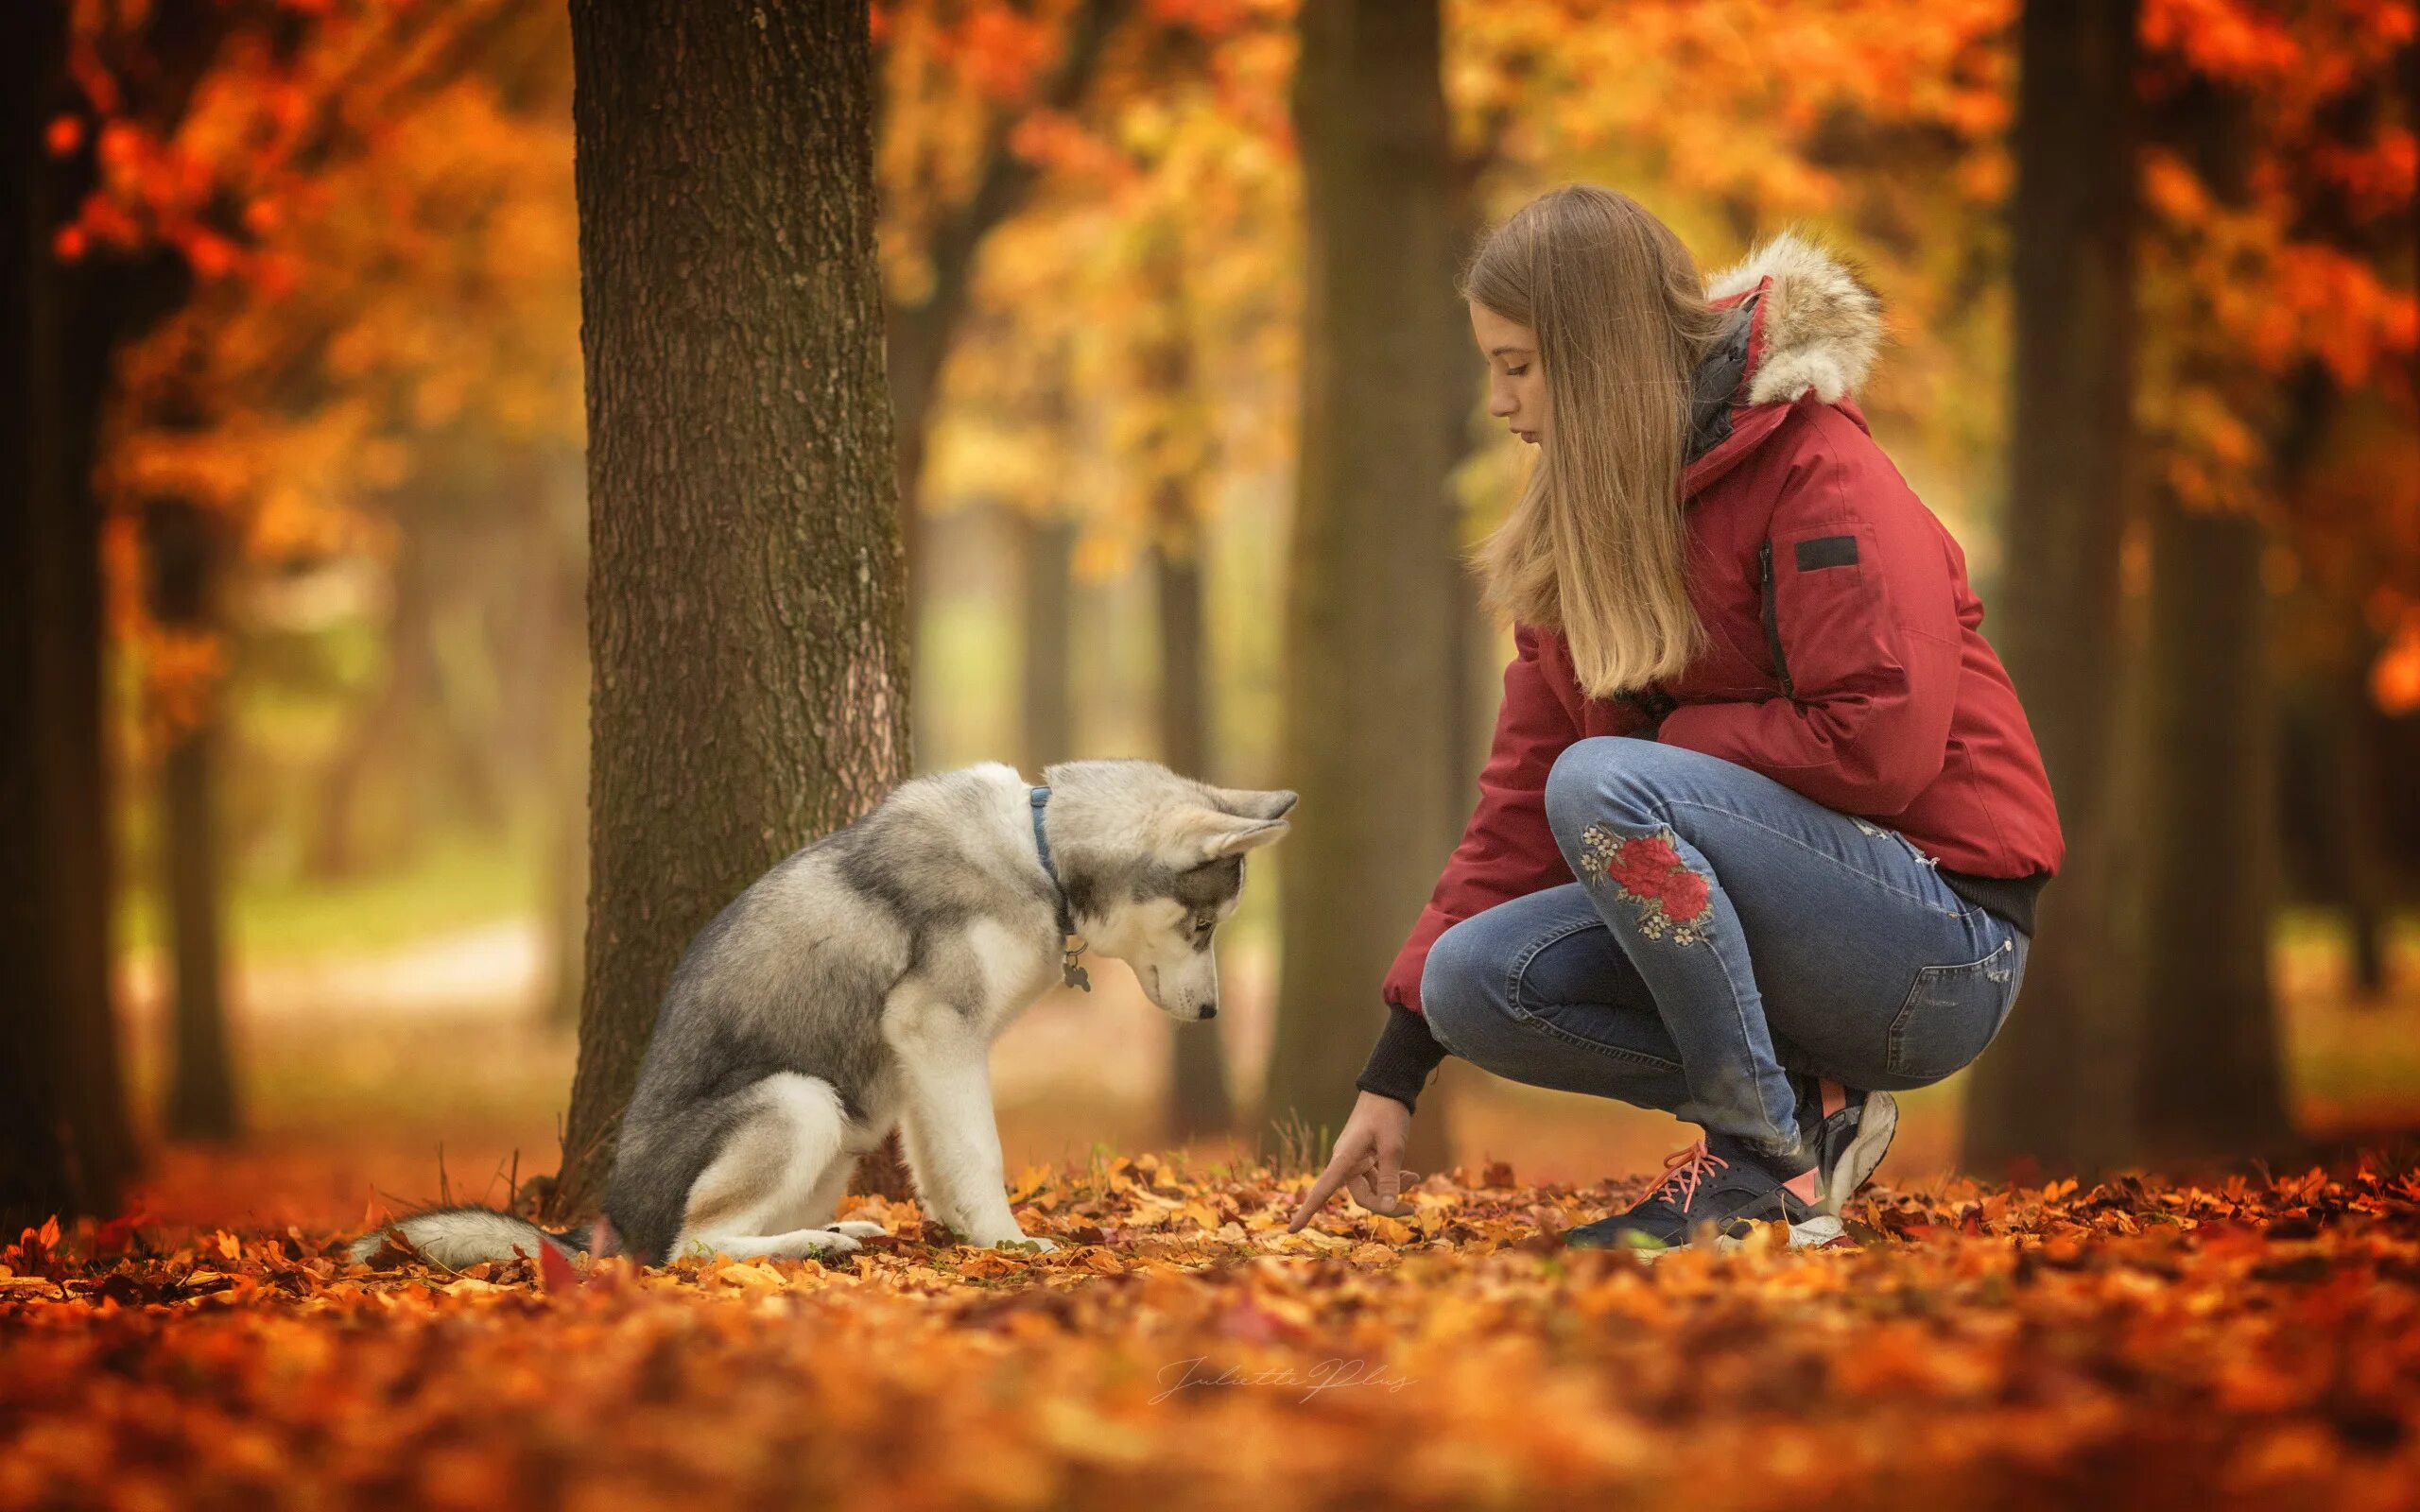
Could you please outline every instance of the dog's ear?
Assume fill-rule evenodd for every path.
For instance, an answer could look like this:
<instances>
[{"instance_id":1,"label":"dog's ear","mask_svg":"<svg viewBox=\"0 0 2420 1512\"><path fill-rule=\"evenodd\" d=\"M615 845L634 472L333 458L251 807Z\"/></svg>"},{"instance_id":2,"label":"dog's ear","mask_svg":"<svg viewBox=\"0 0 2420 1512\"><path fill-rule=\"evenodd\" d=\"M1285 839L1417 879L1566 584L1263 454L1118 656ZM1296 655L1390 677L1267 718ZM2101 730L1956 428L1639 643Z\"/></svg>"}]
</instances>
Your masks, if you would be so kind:
<instances>
[{"instance_id":1,"label":"dog's ear","mask_svg":"<svg viewBox=\"0 0 2420 1512\"><path fill-rule=\"evenodd\" d=\"M1297 801L1297 795L1289 790L1253 790L1219 787L1204 784L1205 794L1218 808L1233 816L1258 820L1274 820L1288 813Z\"/></svg>"},{"instance_id":2,"label":"dog's ear","mask_svg":"<svg viewBox=\"0 0 2420 1512\"><path fill-rule=\"evenodd\" d=\"M1270 844L1283 837L1291 826L1283 819L1249 817L1213 809L1199 809L1183 816L1172 841L1184 866L1196 866L1221 859Z\"/></svg>"}]
</instances>

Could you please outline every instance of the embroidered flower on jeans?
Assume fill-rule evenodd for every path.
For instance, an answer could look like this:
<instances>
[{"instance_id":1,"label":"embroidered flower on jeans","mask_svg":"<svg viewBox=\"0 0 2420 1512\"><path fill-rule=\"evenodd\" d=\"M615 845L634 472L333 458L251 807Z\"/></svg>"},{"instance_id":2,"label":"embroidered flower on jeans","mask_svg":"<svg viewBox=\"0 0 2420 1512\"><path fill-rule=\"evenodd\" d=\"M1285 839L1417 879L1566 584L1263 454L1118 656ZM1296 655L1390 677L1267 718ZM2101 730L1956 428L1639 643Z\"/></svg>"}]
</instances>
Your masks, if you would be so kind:
<instances>
[{"instance_id":1,"label":"embroidered flower on jeans","mask_svg":"<svg viewBox=\"0 0 2420 1512\"><path fill-rule=\"evenodd\" d=\"M1689 868L1680 856L1669 832L1643 836L1623 836L1601 824L1591 824L1582 833L1582 848L1592 870L1612 881L1622 897L1640 905L1639 927L1650 939L1670 938L1681 945L1704 940L1710 922L1710 886L1707 879Z\"/></svg>"}]
</instances>

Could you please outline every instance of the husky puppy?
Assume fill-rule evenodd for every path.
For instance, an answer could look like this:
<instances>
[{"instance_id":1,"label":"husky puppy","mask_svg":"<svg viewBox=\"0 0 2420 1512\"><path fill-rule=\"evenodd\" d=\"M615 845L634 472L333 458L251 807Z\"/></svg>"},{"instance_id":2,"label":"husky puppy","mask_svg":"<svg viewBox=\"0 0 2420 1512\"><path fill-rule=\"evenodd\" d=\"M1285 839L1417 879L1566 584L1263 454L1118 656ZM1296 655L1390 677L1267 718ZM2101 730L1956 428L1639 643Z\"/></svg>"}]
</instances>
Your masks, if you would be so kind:
<instances>
[{"instance_id":1,"label":"husky puppy","mask_svg":"<svg viewBox=\"0 0 2420 1512\"><path fill-rule=\"evenodd\" d=\"M1282 837L1296 794L1214 788L1142 760L1058 763L1036 789L1006 765L987 764L908 782L863 817L784 859L730 903L693 941L672 976L624 1120L603 1209L619 1249L651 1262L717 1251L737 1258L825 1256L852 1251L880 1226L832 1222L856 1160L897 1126L920 1195L934 1217L975 1245L1025 1240L1008 1204L987 1062L992 1040L1051 985L1089 986L1077 958L1082 950L1128 962L1152 1004L1181 1022L1214 1017L1219 994L1211 936L1239 900L1244 852ZM585 1230L558 1235L486 1209L419 1212L353 1244L353 1259L369 1263L397 1232L421 1255L450 1267L589 1246Z\"/></svg>"}]
</instances>

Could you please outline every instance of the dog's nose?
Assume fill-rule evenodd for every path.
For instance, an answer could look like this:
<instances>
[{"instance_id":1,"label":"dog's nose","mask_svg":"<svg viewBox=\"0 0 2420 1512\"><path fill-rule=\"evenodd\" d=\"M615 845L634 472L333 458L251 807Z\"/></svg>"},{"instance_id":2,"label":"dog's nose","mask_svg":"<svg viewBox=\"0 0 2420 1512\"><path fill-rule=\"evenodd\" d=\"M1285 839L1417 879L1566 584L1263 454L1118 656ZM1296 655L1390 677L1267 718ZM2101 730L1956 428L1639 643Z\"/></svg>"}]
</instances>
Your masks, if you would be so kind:
<instances>
[{"instance_id":1,"label":"dog's nose","mask_svg":"<svg viewBox=\"0 0 2420 1512\"><path fill-rule=\"evenodd\" d=\"M1204 1020L1216 1018L1218 1014L1218 1006L1215 1001L1202 1005L1200 1017Z\"/></svg>"}]
</instances>

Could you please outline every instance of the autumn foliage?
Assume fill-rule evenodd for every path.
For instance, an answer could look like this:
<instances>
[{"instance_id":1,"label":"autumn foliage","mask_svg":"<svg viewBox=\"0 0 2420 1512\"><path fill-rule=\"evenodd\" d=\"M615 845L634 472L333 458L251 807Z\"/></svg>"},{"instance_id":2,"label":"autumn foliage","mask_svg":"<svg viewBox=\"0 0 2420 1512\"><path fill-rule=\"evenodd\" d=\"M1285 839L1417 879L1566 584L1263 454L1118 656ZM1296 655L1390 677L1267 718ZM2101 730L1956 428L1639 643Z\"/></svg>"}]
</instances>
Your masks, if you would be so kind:
<instances>
[{"instance_id":1,"label":"autumn foliage","mask_svg":"<svg viewBox=\"0 0 2420 1512\"><path fill-rule=\"evenodd\" d=\"M1049 1255L955 1247L908 1206L858 1201L891 1235L841 1263L716 1262L636 1273L626 1265L371 1271L343 1263L337 1234L44 1228L8 1250L0 1279L0 1506L580 1506L677 1498L754 1506L844 1499L886 1508L1542 1504L1674 1495L1692 1506L2172 1504L2407 1506L2420 1491L2420 1173L2400 1160L2198 1187L2125 1177L2094 1187L1878 1189L1851 1206L1854 1248L1789 1254L1775 1230L1737 1251L1640 1259L1560 1248L1555 1233L1634 1194L1636 1185L1522 1187L1503 1165L1421 1182L1409 1221L1336 1210L1300 1236L1283 1227L1299 1177L1193 1168L1150 1155L1023 1174L1013 1189L1023 1226L1063 1246Z\"/></svg>"},{"instance_id":2,"label":"autumn foliage","mask_svg":"<svg viewBox=\"0 0 2420 1512\"><path fill-rule=\"evenodd\" d=\"M342 1259L358 1223L56 1221L0 1243L0 1505L555 1509L611 1503L1031 1507L1612 1505L2420 1505L2420 1156L2268 1177L1883 1186L1851 1207L1852 1245L1641 1259L1563 1249L1555 1235L1637 1197L1645 1177L1541 1187L1494 1164L1421 1181L1408 1221L1335 1208L1300 1236L1284 1224L1304 1176L1144 1155L1024 1173L1010 1195L1051 1254L958 1247L910 1204L853 1199L890 1232L846 1262L364 1269ZM231 727L230 881L343 875L363 772L382 773L396 835L544 810L576 925L585 879L581 307L564 9L485 0L78 0L42 160L69 190L43 239L104 386L90 472L117 654L111 716L132 780L175 732ZM1296 0L875 0L881 261L910 518L991 515L1043 528L1090 592L1150 556L1219 577L1206 626L1221 765L1273 765L1283 538L1307 351ZM2140 0L2135 427L2144 481L2177 508L2256 520L2281 681L2339 677L2389 715L2420 711L2420 306L2412 271L2411 0ZM1707 262L1792 222L1835 238L1888 294L1893 346L1866 409L1992 574L1994 526L2028 504L1994 492L2006 435L2019 0L1442 0L1454 212L1474 232L1551 183L1590 179L1638 192ZM919 699L958 749L989 736L960 707L1014 681L999 624L942 604ZM149 599L162 505L212 523L208 610L170 622ZM1591 853L1670 931L1697 923L1708 893L1658 840ZM1466 541L1500 514L1521 448L1471 424L1455 491ZM1115 730L1132 627L1116 620L1081 696ZM529 745L514 798L490 757L510 739ZM250 1193L174 1216L273 1209Z\"/></svg>"}]
</instances>

